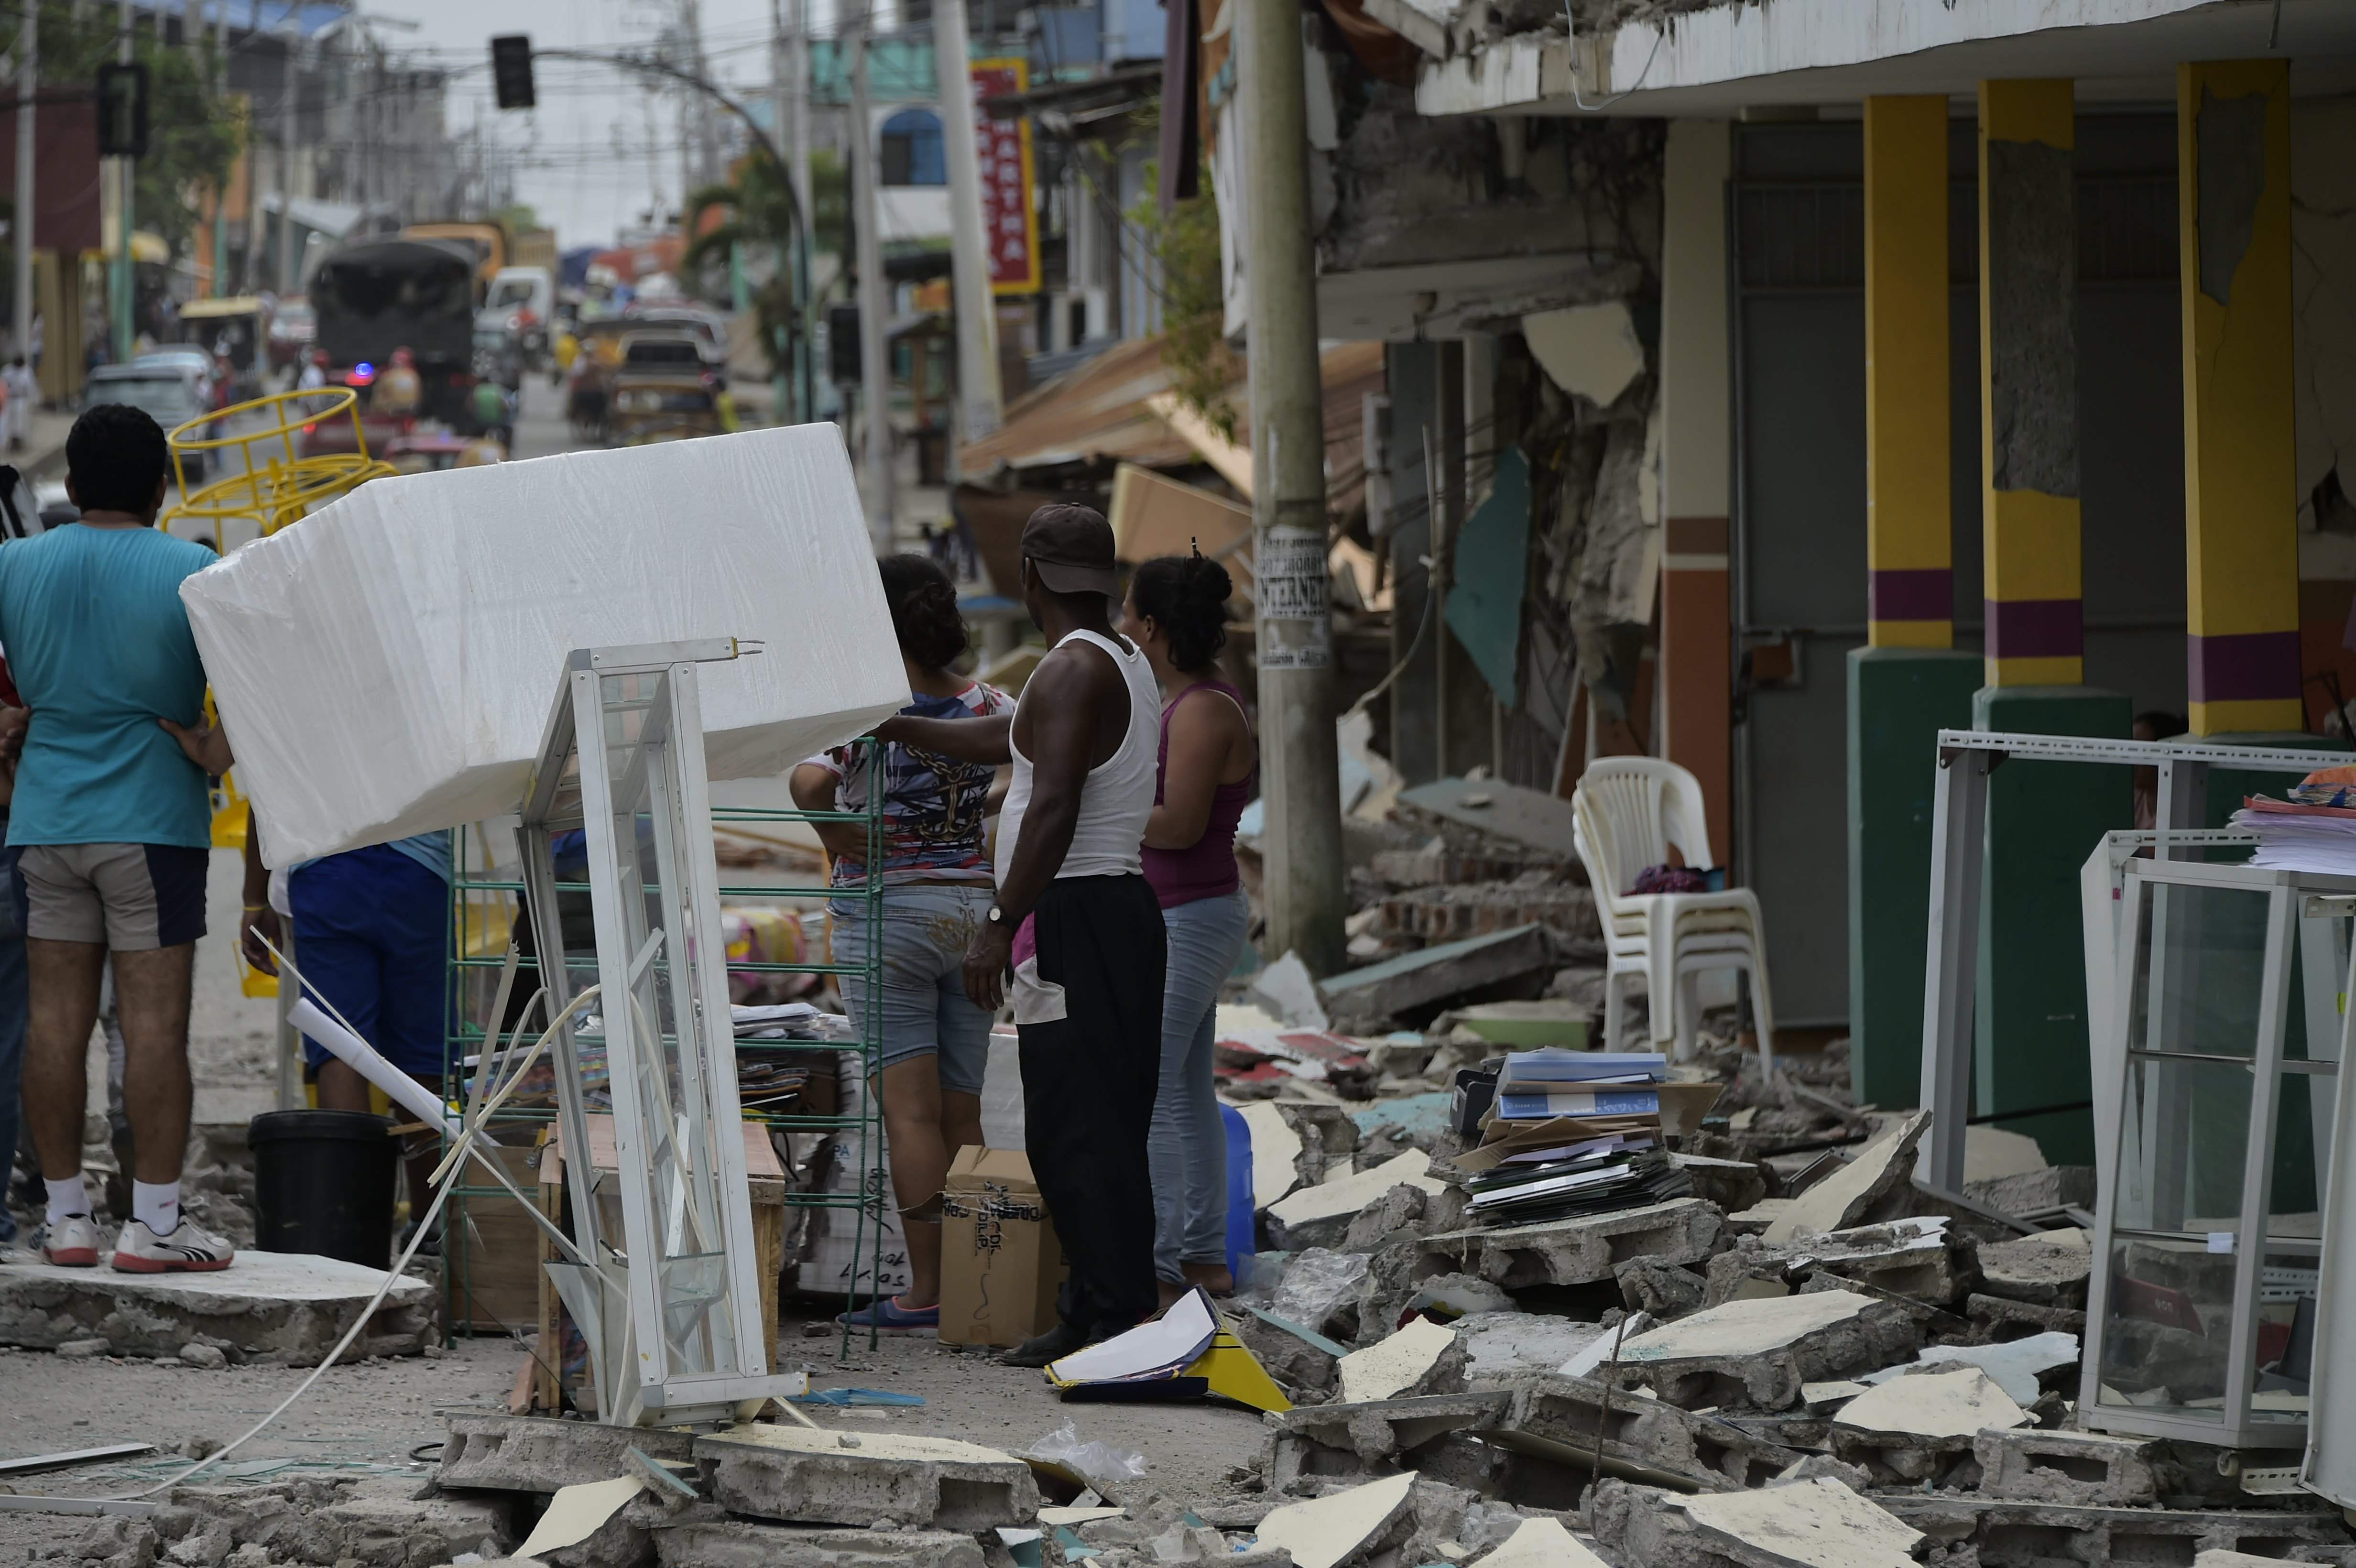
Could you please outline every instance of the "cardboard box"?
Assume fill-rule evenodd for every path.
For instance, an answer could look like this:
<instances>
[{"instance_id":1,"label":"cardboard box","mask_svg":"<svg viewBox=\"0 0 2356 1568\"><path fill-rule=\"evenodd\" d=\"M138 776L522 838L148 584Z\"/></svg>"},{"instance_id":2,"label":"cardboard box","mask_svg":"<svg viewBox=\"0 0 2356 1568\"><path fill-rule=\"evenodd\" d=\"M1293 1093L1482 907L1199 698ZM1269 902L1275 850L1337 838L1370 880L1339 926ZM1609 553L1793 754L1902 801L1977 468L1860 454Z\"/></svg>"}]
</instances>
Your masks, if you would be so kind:
<instances>
[{"instance_id":1,"label":"cardboard box","mask_svg":"<svg viewBox=\"0 0 2356 1568\"><path fill-rule=\"evenodd\" d=\"M958 1151L947 1179L943 1199L942 1296L938 1339L943 1342L1010 1347L1042 1333L1055 1323L1057 1291L1067 1271L1061 1246L1023 1152L969 1146Z\"/></svg>"}]
</instances>

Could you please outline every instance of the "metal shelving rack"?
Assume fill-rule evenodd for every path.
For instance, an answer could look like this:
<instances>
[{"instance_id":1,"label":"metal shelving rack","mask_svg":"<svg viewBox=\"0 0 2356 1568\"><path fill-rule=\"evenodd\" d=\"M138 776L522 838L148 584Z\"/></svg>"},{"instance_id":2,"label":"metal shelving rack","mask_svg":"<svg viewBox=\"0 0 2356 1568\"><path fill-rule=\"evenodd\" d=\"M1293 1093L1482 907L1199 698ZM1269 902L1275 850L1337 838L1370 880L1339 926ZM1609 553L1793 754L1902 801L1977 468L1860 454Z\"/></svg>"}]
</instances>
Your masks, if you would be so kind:
<instances>
[{"instance_id":1,"label":"metal shelving rack","mask_svg":"<svg viewBox=\"0 0 2356 1568\"><path fill-rule=\"evenodd\" d=\"M777 1132L830 1136L837 1170L846 1159L857 1178L851 1190L802 1189L787 1163L787 1213L852 1211L852 1282L865 1278L873 1290L882 1273L887 1192L880 1093L883 885L871 876L863 889L840 893L823 885L722 885L720 898L753 903L807 899L850 911L866 932L864 964L834 963L831 953L800 961L729 959L731 973L809 974L864 978L865 1017L851 1019L856 1039L762 1040L759 1051L833 1055L840 1083L855 1068L860 1087L855 1111L841 1108L849 1089L841 1090L835 1114L744 1113L744 1119ZM495 1000L525 884L512 847L504 864L493 851L496 840L517 838L511 822L455 829L447 988L444 1085L456 1086L472 1075L466 1063L485 1049L485 1021ZM462 1327L456 1312L462 1298L470 1302L478 1251L465 1216L473 1203L513 1200L468 1162L445 1211L443 1280L450 1336L476 1332L472 1314ZM880 865L884 851L883 791L874 790L862 812L809 811L788 807L712 806L712 826L796 823L851 825L864 831L867 865ZM501 1112L492 1121L495 1140L507 1147L540 1146L559 1115L552 1101ZM539 987L537 958L522 956L512 984L520 996ZM866 737L856 741L864 766L881 769L880 742ZM839 1335L838 1355L847 1358L856 1330L846 1323ZM594 974L594 955L575 953L570 961ZM562 1349L543 1345L540 1354L552 1366ZM873 1349L880 1336L871 1324L865 1338ZM575 1037L583 1043L601 1043L585 1032ZM845 1308L861 1304L847 1291Z\"/></svg>"}]
</instances>

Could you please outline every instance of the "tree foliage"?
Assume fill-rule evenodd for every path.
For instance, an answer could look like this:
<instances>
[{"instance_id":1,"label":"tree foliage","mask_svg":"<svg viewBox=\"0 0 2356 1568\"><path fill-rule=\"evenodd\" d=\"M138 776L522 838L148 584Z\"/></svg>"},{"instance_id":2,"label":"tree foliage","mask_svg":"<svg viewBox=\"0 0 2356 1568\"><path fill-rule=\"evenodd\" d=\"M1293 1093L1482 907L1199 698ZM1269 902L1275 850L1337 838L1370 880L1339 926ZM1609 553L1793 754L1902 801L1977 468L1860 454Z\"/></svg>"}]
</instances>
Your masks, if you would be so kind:
<instances>
[{"instance_id":1,"label":"tree foliage","mask_svg":"<svg viewBox=\"0 0 2356 1568\"><path fill-rule=\"evenodd\" d=\"M238 108L214 92L218 59L208 30L194 48L170 47L156 40L152 24L133 30L133 59L147 67L149 85L149 154L137 164L134 197L134 224L160 237L176 257L187 254L198 225L202 189L224 187L244 143ZM48 0L40 6L38 49L43 88L93 88L99 66L116 59L119 38L114 7Z\"/></svg>"},{"instance_id":2,"label":"tree foliage","mask_svg":"<svg viewBox=\"0 0 2356 1568\"><path fill-rule=\"evenodd\" d=\"M740 161L729 183L691 191L685 203L684 226L693 236L682 260L682 272L689 278L701 277L725 260L734 246L768 249L779 261L768 281L753 291L753 301L762 326L762 340L775 371L784 370L786 348L795 326L792 272L795 235L793 199L783 172L766 157L756 155ZM832 150L819 150L811 157L813 252L847 251L849 204L843 165ZM722 222L701 233L706 214L717 208L727 215Z\"/></svg>"},{"instance_id":3,"label":"tree foliage","mask_svg":"<svg viewBox=\"0 0 2356 1568\"><path fill-rule=\"evenodd\" d=\"M1228 440L1235 439L1239 414L1227 395L1240 369L1224 337L1225 302L1220 219L1207 164L1201 172L1198 196L1173 205L1166 214L1160 208L1158 167L1148 164L1143 194L1126 215L1160 266L1163 326L1162 360L1175 396Z\"/></svg>"}]
</instances>

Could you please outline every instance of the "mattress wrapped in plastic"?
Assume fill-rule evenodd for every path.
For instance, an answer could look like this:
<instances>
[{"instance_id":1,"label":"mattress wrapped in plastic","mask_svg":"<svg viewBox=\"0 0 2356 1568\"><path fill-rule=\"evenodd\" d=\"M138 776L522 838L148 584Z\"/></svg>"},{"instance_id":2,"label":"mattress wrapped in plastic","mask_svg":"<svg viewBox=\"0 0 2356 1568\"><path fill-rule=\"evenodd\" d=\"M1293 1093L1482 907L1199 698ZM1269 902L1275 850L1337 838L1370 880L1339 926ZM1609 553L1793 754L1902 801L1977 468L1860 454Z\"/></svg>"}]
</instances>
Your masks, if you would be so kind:
<instances>
[{"instance_id":1,"label":"mattress wrapped in plastic","mask_svg":"<svg viewBox=\"0 0 2356 1568\"><path fill-rule=\"evenodd\" d=\"M834 425L810 425L373 480L303 521L187 580L180 590L235 757L237 780L255 805L273 866L501 815L519 805L570 649L726 636L765 644L762 653L699 667L708 772L714 780L772 776L813 752L857 734L908 701L908 690L843 443Z\"/></svg>"}]
</instances>

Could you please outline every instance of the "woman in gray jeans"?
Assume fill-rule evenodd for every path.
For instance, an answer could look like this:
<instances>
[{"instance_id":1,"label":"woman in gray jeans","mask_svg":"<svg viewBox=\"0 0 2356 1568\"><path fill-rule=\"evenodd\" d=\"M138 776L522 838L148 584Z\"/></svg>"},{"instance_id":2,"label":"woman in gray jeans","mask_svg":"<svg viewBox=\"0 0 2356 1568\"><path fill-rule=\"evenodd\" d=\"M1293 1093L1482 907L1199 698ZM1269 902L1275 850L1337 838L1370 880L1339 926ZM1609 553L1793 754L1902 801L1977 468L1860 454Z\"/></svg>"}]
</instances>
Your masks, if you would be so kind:
<instances>
[{"instance_id":1,"label":"woman in gray jeans","mask_svg":"<svg viewBox=\"0 0 2356 1568\"><path fill-rule=\"evenodd\" d=\"M992 1018L966 998L962 978L963 955L993 895L992 873L983 851L984 816L996 770L894 742L881 748L884 827L880 1091L893 1185L906 1230L911 1288L844 1315L858 1326L914 1332L937 1328L941 1253L940 1198L950 1161L960 1147L981 1144L980 1097ZM904 714L937 719L980 718L1012 711L1012 699L949 667L969 647L954 587L940 568L921 556L895 554L878 565L914 699ZM875 781L866 753L847 746L798 764L789 781L797 805L807 810L863 811ZM832 886L839 894L862 889L869 872L864 829L851 824L824 824L819 834L833 859ZM833 905L833 960L850 965L865 961L866 922L847 898ZM849 1016L862 1019L869 1005L862 980L846 975L841 983Z\"/></svg>"},{"instance_id":2,"label":"woman in gray jeans","mask_svg":"<svg viewBox=\"0 0 2356 1568\"><path fill-rule=\"evenodd\" d=\"M1240 691L1219 677L1215 661L1226 640L1224 607L1233 585L1224 567L1197 554L1142 562L1132 578L1121 631L1147 655L1164 697L1157 797L1144 837L1143 869L1162 905L1168 941L1161 1075L1148 1146L1156 1206L1155 1267L1165 1306L1196 1285L1217 1296L1232 1294L1235 1283L1226 1260L1226 1139L1213 1075L1215 1014L1219 987L1235 968L1246 939L1249 911L1233 852L1237 819L1257 791L1257 745Z\"/></svg>"}]
</instances>

